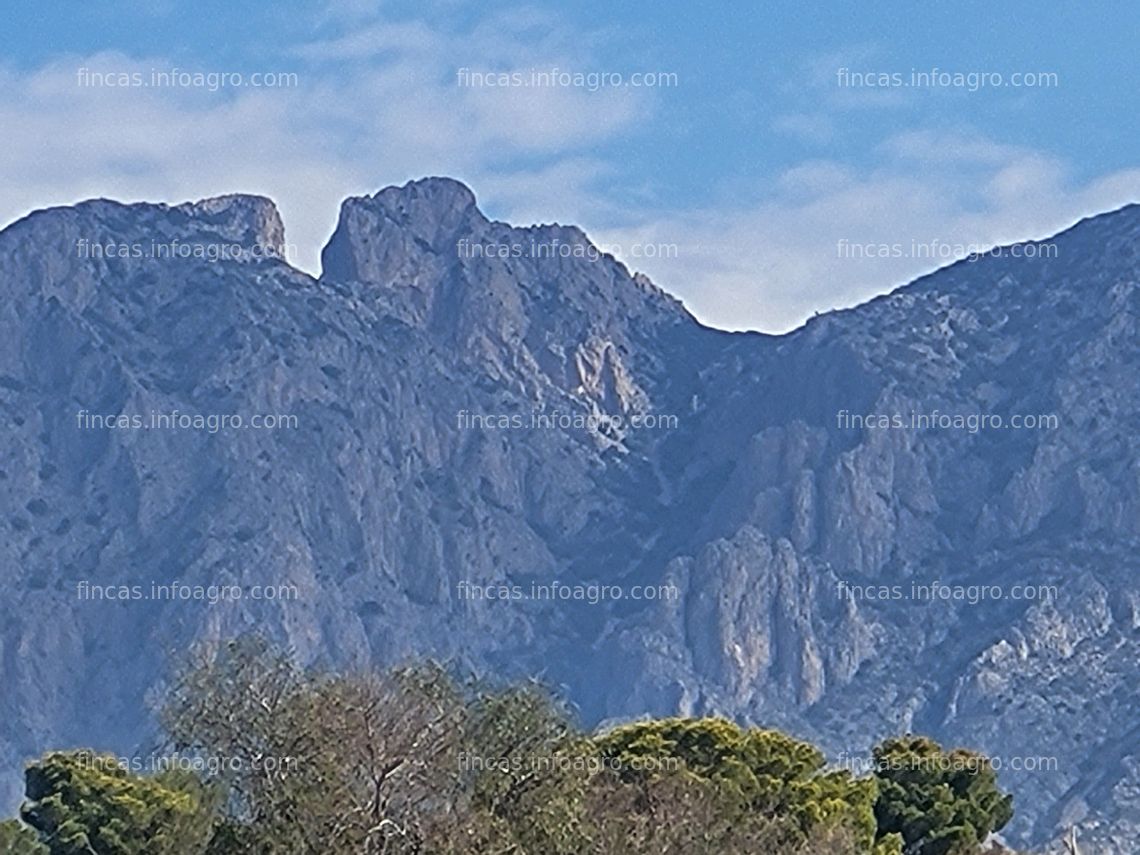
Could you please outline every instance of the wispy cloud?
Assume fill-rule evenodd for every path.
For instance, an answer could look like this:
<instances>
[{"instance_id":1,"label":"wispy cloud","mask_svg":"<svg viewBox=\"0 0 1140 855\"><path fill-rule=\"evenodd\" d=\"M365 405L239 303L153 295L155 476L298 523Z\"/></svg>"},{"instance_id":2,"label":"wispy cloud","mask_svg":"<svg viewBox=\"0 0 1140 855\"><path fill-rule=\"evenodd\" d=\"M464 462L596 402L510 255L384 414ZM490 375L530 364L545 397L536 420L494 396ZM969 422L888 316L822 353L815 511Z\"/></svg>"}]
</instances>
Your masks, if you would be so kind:
<instances>
[{"instance_id":1,"label":"wispy cloud","mask_svg":"<svg viewBox=\"0 0 1140 855\"><path fill-rule=\"evenodd\" d=\"M1083 217L1140 200L1140 170L1124 170L1082 183L1073 181L1065 162L1031 150L1002 144L963 132L915 131L884 142L880 164L864 172L830 162L810 162L786 171L769 197L755 205L676 212L653 223L605 231L601 239L621 245L643 244L676 245L675 258L626 259L680 296L700 318L718 327L782 332L796 327L815 312L858 304L956 259L913 256L916 243L950 253L957 247L985 247L1047 237ZM853 257L840 243L901 247L898 257ZM958 150L957 157L916 158L920 140L936 151Z\"/></svg>"}]
</instances>

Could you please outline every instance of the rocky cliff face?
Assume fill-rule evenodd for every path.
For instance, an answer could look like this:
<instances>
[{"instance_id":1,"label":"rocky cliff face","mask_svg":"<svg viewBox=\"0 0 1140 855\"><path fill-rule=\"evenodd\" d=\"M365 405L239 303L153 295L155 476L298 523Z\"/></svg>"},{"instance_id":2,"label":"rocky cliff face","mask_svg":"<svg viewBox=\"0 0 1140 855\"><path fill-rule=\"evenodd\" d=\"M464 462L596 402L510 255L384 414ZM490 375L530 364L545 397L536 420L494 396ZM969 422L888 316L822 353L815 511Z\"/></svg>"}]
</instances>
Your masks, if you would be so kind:
<instances>
[{"instance_id":1,"label":"rocky cliff face","mask_svg":"<svg viewBox=\"0 0 1140 855\"><path fill-rule=\"evenodd\" d=\"M127 754L148 744L143 704L171 651L258 627L288 641L301 660L345 665L435 654L487 671L540 675L565 688L590 721L647 714L724 712L819 739L841 761L888 734L913 729L1000 755L1003 781L1019 796L1012 839L1041 841L1078 822L1092 851L1128 852L1140 838L1140 635L1137 317L1140 306L1140 208L1088 219L1052 241L1056 255L1019 253L959 263L856 309L825 315L782 338L701 328L668 294L594 249L580 229L555 225L519 229L486 219L466 186L432 178L345 202L317 280L262 252L216 252L218 246L281 247L283 228L269 200L234 196L174 207L96 202L35 213L0 233L0 404L6 433L0 456L3 597L0 601L0 760L7 769L48 747L93 743ZM170 583L239 586L242 598L96 600L80 586ZM200 427L106 427L91 415L136 415L142 424L171 411L203 417ZM1034 429L976 425L979 416L1040 416ZM583 586L581 600L530 595L552 585ZM288 417L275 430L249 427L256 414ZM254 599L255 586L288 585L285 597ZM244 426L209 427L206 416L243 416ZM502 586L518 586L520 599L485 597Z\"/></svg>"}]
</instances>

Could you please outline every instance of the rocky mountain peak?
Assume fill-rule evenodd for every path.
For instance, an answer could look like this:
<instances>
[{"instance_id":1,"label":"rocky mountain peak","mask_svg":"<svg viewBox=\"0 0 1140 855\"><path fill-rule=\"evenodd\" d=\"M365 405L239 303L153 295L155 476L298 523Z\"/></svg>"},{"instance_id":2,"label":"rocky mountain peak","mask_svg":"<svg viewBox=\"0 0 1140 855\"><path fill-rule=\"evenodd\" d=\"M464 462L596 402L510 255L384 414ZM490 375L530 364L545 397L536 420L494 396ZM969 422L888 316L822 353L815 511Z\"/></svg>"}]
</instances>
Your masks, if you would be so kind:
<instances>
[{"instance_id":1,"label":"rocky mountain peak","mask_svg":"<svg viewBox=\"0 0 1140 855\"><path fill-rule=\"evenodd\" d=\"M477 206L474 192L461 181L448 177L426 177L410 181L402 186L389 186L375 193L370 199L393 213L435 213L438 218L444 219L449 211L463 212Z\"/></svg>"},{"instance_id":2,"label":"rocky mountain peak","mask_svg":"<svg viewBox=\"0 0 1140 855\"><path fill-rule=\"evenodd\" d=\"M349 198L343 202L337 227L322 254L322 280L363 283L389 293L397 310L413 323L423 324L441 292L461 303L488 299L510 312L511 306L549 301L556 289L562 308L593 315L630 315L632 309L663 310L675 318L686 314L678 302L601 251L579 227L554 223L517 227L488 219L477 207L474 194L462 182L446 178L428 178L386 188L370 196ZM408 302L409 293L420 296Z\"/></svg>"},{"instance_id":3,"label":"rocky mountain peak","mask_svg":"<svg viewBox=\"0 0 1140 855\"><path fill-rule=\"evenodd\" d=\"M90 305L103 291L125 287L124 293L150 294L154 299L170 299L176 295L157 296L166 291L169 277L158 276L155 271L170 263L181 263L247 262L283 257L285 236L282 220L274 202L262 196L232 194L174 205L163 203L126 203L105 199L91 199L72 206L53 207L34 212L0 232L0 266L24 272L16 287L41 299L54 298L79 310ZM146 288L137 281L125 286L145 271Z\"/></svg>"},{"instance_id":4,"label":"rocky mountain peak","mask_svg":"<svg viewBox=\"0 0 1140 855\"><path fill-rule=\"evenodd\" d=\"M695 329L696 324L679 303L598 249L581 229L556 223L519 227L488 219L477 207L473 192L453 179L429 178L344 201L337 227L322 255L322 281L359 287L365 300L410 325L427 331L434 339L493 376L534 388L550 385L571 393L602 386L601 374L611 386L634 391L640 386L632 377L650 368L646 343L675 328ZM645 398L641 391L618 396L624 409Z\"/></svg>"},{"instance_id":5,"label":"rocky mountain peak","mask_svg":"<svg viewBox=\"0 0 1140 855\"><path fill-rule=\"evenodd\" d=\"M284 252L284 226L276 205L268 198L253 195L233 194L170 206L164 203L126 203L105 199L91 199L72 206L55 207L33 212L4 231L0 246L0 255L10 248L16 258L24 248L34 244L42 259L25 259L35 268L45 268L45 280L59 280L58 271L66 269L79 276L103 270L108 263L147 264L152 261L202 259L210 261L278 257Z\"/></svg>"},{"instance_id":6,"label":"rocky mountain peak","mask_svg":"<svg viewBox=\"0 0 1140 855\"><path fill-rule=\"evenodd\" d=\"M409 182L401 187L389 186L370 196L348 198L342 204L337 227L322 253L322 276L330 279L379 283L387 282L397 271L394 267L411 251L454 256L460 236L486 220L477 207L474 193L461 182L446 178L428 178Z\"/></svg>"},{"instance_id":7,"label":"rocky mountain peak","mask_svg":"<svg viewBox=\"0 0 1140 855\"><path fill-rule=\"evenodd\" d=\"M171 210L186 215L194 225L206 225L218 234L244 246L255 245L281 253L284 248L284 226L275 203L269 198L255 195L229 194L178 205Z\"/></svg>"}]
</instances>

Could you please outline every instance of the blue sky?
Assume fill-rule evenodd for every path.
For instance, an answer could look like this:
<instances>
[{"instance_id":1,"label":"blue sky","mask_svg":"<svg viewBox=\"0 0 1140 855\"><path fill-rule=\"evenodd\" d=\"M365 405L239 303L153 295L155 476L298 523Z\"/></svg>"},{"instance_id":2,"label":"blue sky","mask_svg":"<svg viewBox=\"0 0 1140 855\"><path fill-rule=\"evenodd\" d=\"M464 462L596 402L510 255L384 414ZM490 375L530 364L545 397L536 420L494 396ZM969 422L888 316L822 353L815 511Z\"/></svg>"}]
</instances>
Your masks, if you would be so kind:
<instances>
[{"instance_id":1,"label":"blue sky","mask_svg":"<svg viewBox=\"0 0 1140 855\"><path fill-rule=\"evenodd\" d=\"M976 247L1047 235L1086 215L1140 200L1136 102L1140 84L1140 5L1108 2L1043 9L1031 3L955 3L918 11L912 3L726 3L707 9L684 3L281 2L270 4L124 2L16 4L0 24L1 223L37 208L95 196L174 202L234 191L265 193L279 202L298 266L316 271L318 250L335 223L339 199L424 175L449 174L470 183L487 214L516 223L572 222L683 300L702 320L719 326L783 332L817 311L860 303ZM113 87L82 82L79 71L112 74L176 69L184 73L295 74L295 85ZM592 88L563 83L500 87L461 85L458 72L551 70L622 77L623 85ZM858 77L933 71L942 76L913 85L870 86ZM886 257L850 257L840 243L903 246ZM625 86L638 71L668 75L669 86ZM1036 85L1012 85L1013 75L1029 73ZM918 242L939 249L914 258Z\"/></svg>"}]
</instances>

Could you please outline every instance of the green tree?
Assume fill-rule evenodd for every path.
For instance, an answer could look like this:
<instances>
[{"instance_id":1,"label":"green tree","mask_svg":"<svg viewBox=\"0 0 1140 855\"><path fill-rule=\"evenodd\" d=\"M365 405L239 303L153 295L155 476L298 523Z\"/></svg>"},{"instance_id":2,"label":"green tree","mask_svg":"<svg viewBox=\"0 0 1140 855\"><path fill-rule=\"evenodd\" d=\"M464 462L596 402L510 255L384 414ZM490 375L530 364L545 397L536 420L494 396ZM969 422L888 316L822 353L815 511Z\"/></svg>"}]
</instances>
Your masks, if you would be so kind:
<instances>
[{"instance_id":1,"label":"green tree","mask_svg":"<svg viewBox=\"0 0 1140 855\"><path fill-rule=\"evenodd\" d=\"M526 852L572 855L586 850L587 841L582 829L582 814L586 791L600 767L593 744L574 724L568 711L561 707L544 687L534 682L502 689L475 688L465 707L464 750L460 757L464 787L471 795L473 808L507 829L507 836Z\"/></svg>"},{"instance_id":2,"label":"green tree","mask_svg":"<svg viewBox=\"0 0 1140 855\"><path fill-rule=\"evenodd\" d=\"M204 852L211 834L213 807L207 794L194 776L177 772L150 777L136 776L123 769L115 757L85 751L51 753L27 767L25 781L26 801L20 812L24 822L36 831L52 855L185 855Z\"/></svg>"},{"instance_id":3,"label":"green tree","mask_svg":"<svg viewBox=\"0 0 1140 855\"><path fill-rule=\"evenodd\" d=\"M963 749L944 751L938 743L924 737L909 736L885 740L873 750L879 789L875 812L880 836L895 832L902 837L907 855L974 855L990 834L1003 828L1012 817L1012 797L999 789L992 763L983 755Z\"/></svg>"},{"instance_id":4,"label":"green tree","mask_svg":"<svg viewBox=\"0 0 1140 855\"><path fill-rule=\"evenodd\" d=\"M48 847L41 843L36 833L31 828L16 820L0 821L0 855L49 855L50 851Z\"/></svg>"},{"instance_id":5,"label":"green tree","mask_svg":"<svg viewBox=\"0 0 1140 855\"><path fill-rule=\"evenodd\" d=\"M825 771L825 759L818 748L777 731L742 727L719 718L691 719L674 718L623 725L597 737L596 743L607 764L617 769L625 782L646 784L677 772L706 784L704 798L712 796L717 803L719 815L736 824L759 817L767 827L778 826L787 846L801 844L829 829L846 829L859 852L872 852L877 830L873 808L878 793L873 779L856 780L846 771ZM876 851L887 853L897 848L897 840L884 836Z\"/></svg>"}]
</instances>

